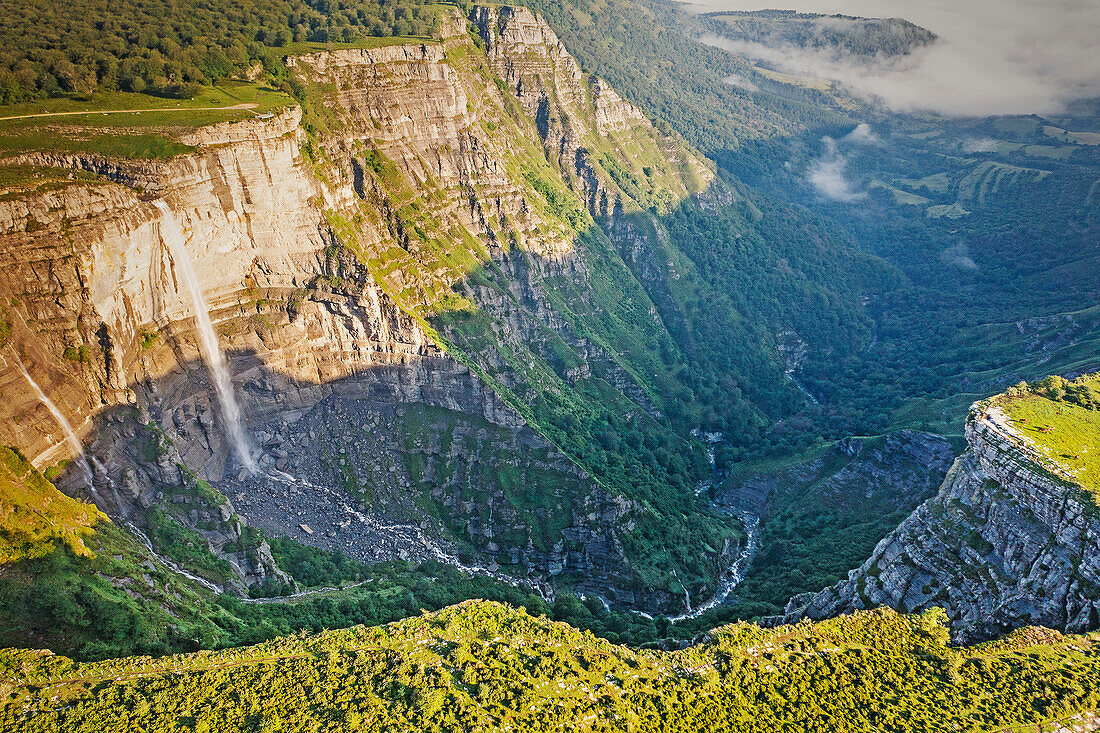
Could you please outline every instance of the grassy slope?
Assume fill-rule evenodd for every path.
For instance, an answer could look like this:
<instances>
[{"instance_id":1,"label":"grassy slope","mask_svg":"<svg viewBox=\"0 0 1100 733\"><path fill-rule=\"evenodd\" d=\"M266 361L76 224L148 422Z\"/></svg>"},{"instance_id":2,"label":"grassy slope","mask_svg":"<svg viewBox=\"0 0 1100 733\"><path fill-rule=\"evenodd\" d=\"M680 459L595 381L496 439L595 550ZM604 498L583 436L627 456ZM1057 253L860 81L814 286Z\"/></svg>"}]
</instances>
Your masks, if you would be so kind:
<instances>
[{"instance_id":1,"label":"grassy slope","mask_svg":"<svg viewBox=\"0 0 1100 733\"><path fill-rule=\"evenodd\" d=\"M991 730L1064 718L1100 706L1100 645L1095 635L1070 637L1039 629L1023 630L1004 640L972 648L951 647L940 610L907 617L883 610L769 631L743 623L716 630L704 644L676 652L635 651L498 604L474 601L384 627L350 629L278 639L250 648L153 659L131 658L87 664L37 652L10 650L0 653L0 727L12 731L349 730L400 731L486 730L715 731L878 731Z\"/></svg>"},{"instance_id":2,"label":"grassy slope","mask_svg":"<svg viewBox=\"0 0 1100 733\"><path fill-rule=\"evenodd\" d=\"M1030 391L1023 393L1013 390L996 401L1012 421L1015 431L1026 439L1063 474L1072 477L1096 499L1100 502L1100 411L1093 406L1084 406L1048 392L1039 387L1040 392ZM1100 394L1100 377L1093 375L1069 384Z\"/></svg>"},{"instance_id":3,"label":"grassy slope","mask_svg":"<svg viewBox=\"0 0 1100 733\"><path fill-rule=\"evenodd\" d=\"M89 557L92 553L83 539L93 532L95 525L108 519L92 505L70 498L57 490L35 470L23 456L8 448L0 448L0 564L49 555L60 543L78 555Z\"/></svg>"},{"instance_id":4,"label":"grassy slope","mask_svg":"<svg viewBox=\"0 0 1100 733\"><path fill-rule=\"evenodd\" d=\"M246 119L291 104L293 100L287 95L260 83L227 82L218 86L204 87L201 93L190 99L178 100L145 94L104 91L98 92L89 100L70 98L54 98L31 102L0 106L0 117L50 113L81 112L85 114L52 117L0 120L0 156L34 152L68 152L93 153L122 158L167 158L191 149L171 138L175 131L232 120ZM196 109L210 107L231 107L243 104L256 104L256 108L229 110ZM112 110L145 110L149 111L104 114Z\"/></svg>"}]
</instances>

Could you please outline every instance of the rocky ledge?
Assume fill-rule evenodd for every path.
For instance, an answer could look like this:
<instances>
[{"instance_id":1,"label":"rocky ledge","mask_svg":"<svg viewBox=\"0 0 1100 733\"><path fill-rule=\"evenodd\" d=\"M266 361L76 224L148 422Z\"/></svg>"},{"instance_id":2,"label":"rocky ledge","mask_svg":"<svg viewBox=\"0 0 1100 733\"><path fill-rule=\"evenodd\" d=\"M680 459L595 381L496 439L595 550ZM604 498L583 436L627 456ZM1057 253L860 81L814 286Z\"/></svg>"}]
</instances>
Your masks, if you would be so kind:
<instances>
[{"instance_id":1,"label":"rocky ledge","mask_svg":"<svg viewBox=\"0 0 1100 733\"><path fill-rule=\"evenodd\" d=\"M1100 623L1100 514L1092 498L1072 481L1053 472L1013 430L995 404L979 403L972 411L965 426L969 449L954 463L937 495L922 505L878 545L872 555L844 581L814 594L793 597L783 616L766 619L769 624L790 623L803 618L820 619L860 609L886 605L907 614L936 606L947 609L957 641L969 642L994 637L1013 628L1035 624L1077 633L1094 628Z\"/></svg>"}]
</instances>

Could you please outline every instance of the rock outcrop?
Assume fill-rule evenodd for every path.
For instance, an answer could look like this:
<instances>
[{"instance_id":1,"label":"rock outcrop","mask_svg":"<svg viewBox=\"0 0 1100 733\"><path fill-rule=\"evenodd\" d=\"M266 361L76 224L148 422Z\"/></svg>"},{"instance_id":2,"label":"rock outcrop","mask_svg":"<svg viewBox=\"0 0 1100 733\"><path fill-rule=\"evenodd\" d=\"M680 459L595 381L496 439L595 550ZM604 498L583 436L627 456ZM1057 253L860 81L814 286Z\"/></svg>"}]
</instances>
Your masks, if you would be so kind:
<instances>
[{"instance_id":1,"label":"rock outcrop","mask_svg":"<svg viewBox=\"0 0 1100 733\"><path fill-rule=\"evenodd\" d=\"M1094 629L1100 621L1100 511L1082 488L1047 468L1046 462L1015 434L996 405L978 403L967 420L966 432L969 448L952 467L936 497L925 503L877 546L873 554L845 580L820 592L793 598L784 617L770 619L770 623L789 622L805 617L819 619L858 609L886 605L903 612L917 612L937 605L947 610L955 637L962 641L982 640L1021 626L1034 624L1076 632Z\"/></svg>"},{"instance_id":2,"label":"rock outcrop","mask_svg":"<svg viewBox=\"0 0 1100 733\"><path fill-rule=\"evenodd\" d=\"M774 498L781 492L804 497L811 494L819 505L845 513L855 513L872 508L884 514L900 511L909 512L933 494L950 466L955 454L949 441L937 435L910 430L901 430L879 438L848 438L840 441L827 452L810 460L766 472L751 474L726 484L716 497L716 503L733 511L747 511L757 515L766 514Z\"/></svg>"}]
</instances>

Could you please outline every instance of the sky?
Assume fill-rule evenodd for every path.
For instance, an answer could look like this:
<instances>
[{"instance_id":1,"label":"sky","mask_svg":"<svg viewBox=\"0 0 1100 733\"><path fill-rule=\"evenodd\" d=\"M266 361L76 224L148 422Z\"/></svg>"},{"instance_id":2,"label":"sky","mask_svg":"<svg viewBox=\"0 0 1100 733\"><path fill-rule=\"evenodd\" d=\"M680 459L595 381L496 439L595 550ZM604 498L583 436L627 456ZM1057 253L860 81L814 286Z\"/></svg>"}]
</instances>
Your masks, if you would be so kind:
<instances>
[{"instance_id":1,"label":"sky","mask_svg":"<svg viewBox=\"0 0 1100 733\"><path fill-rule=\"evenodd\" d=\"M690 4L701 11L779 9L870 17L901 17L937 33L940 41L925 49L872 69L855 61L787 47L781 51L709 38L707 42L767 60L789 73L837 79L858 95L877 98L896 111L928 111L955 116L982 116L998 114L1057 114L1075 99L1100 97L1100 0L703 0Z\"/></svg>"}]
</instances>

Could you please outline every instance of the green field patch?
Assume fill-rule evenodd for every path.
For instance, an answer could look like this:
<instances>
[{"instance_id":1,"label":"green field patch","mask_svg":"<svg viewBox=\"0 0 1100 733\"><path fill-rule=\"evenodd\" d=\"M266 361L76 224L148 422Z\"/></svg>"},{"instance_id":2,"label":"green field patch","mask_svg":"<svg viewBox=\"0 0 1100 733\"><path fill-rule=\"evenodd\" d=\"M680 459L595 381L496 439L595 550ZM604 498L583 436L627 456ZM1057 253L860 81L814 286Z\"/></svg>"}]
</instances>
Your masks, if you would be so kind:
<instances>
[{"instance_id":1,"label":"green field patch","mask_svg":"<svg viewBox=\"0 0 1100 733\"><path fill-rule=\"evenodd\" d=\"M1070 383L1055 376L1031 386L1026 393L1016 387L997 401L1011 420L1013 429L1063 474L1081 484L1096 500L1100 501L1100 379L1093 375Z\"/></svg>"},{"instance_id":2,"label":"green field patch","mask_svg":"<svg viewBox=\"0 0 1100 733\"><path fill-rule=\"evenodd\" d=\"M993 119L990 123L994 128L1001 132L1016 136L1027 136L1035 133L1039 124L1033 117L998 117Z\"/></svg>"},{"instance_id":3,"label":"green field patch","mask_svg":"<svg viewBox=\"0 0 1100 733\"><path fill-rule=\"evenodd\" d=\"M1100 132L1076 131L1071 131L1058 127L1050 125L1043 125L1043 131L1044 135L1054 138L1063 142L1095 146L1100 144Z\"/></svg>"},{"instance_id":4,"label":"green field patch","mask_svg":"<svg viewBox=\"0 0 1100 733\"><path fill-rule=\"evenodd\" d=\"M922 206L931 203L930 199L895 187L881 181L875 181L871 184L871 188L878 188L889 192L893 197L897 204Z\"/></svg>"},{"instance_id":5,"label":"green field patch","mask_svg":"<svg viewBox=\"0 0 1100 733\"><path fill-rule=\"evenodd\" d=\"M1023 148L1023 152L1029 156L1040 157L1063 160L1070 158L1074 153L1076 149L1073 145L1058 146L1050 145L1028 145Z\"/></svg>"},{"instance_id":6,"label":"green field patch","mask_svg":"<svg viewBox=\"0 0 1100 733\"><path fill-rule=\"evenodd\" d=\"M144 94L121 92L99 92L89 100L58 98L0 107L0 156L39 152L64 152L97 154L109 157L141 159L165 159L192 149L178 142L174 136L186 130L227 121L249 119L260 114L267 114L294 103L291 97L264 84L229 83L214 87L205 87L192 99L178 100Z\"/></svg>"},{"instance_id":7,"label":"green field patch","mask_svg":"<svg viewBox=\"0 0 1100 733\"><path fill-rule=\"evenodd\" d=\"M798 76L784 73L763 67L759 66L754 66L755 71L768 78L775 81L800 87L822 91L828 91L832 89L834 84L831 80L814 77Z\"/></svg>"},{"instance_id":8,"label":"green field patch","mask_svg":"<svg viewBox=\"0 0 1100 733\"><path fill-rule=\"evenodd\" d=\"M226 82L218 85L202 87L200 92L188 99L176 99L150 94L116 91L100 91L88 98L60 97L0 106L0 118L38 114L93 115L116 110L157 110L164 109L184 111L189 109L207 107L227 107L244 104L256 104L255 112L266 112L293 102L289 96L262 83L242 82Z\"/></svg>"},{"instance_id":9,"label":"green field patch","mask_svg":"<svg viewBox=\"0 0 1100 733\"><path fill-rule=\"evenodd\" d=\"M950 174L945 171L928 175L918 179L899 179L898 183L903 186L916 190L926 188L935 193L946 193L951 185Z\"/></svg>"},{"instance_id":10,"label":"green field patch","mask_svg":"<svg viewBox=\"0 0 1100 733\"><path fill-rule=\"evenodd\" d=\"M957 202L949 205L933 205L928 207L925 212L926 216L933 219L944 218L956 219L968 216L971 212Z\"/></svg>"}]
</instances>

